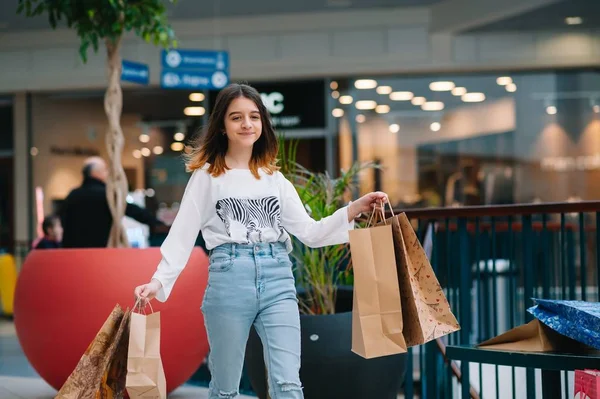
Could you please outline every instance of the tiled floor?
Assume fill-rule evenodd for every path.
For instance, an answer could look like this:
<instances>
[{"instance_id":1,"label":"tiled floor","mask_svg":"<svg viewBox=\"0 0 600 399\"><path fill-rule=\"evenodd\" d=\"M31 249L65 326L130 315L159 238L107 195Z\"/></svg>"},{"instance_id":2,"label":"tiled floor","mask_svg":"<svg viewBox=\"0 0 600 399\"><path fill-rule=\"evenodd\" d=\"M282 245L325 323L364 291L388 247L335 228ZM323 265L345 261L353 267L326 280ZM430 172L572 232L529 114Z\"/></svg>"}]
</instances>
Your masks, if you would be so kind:
<instances>
[{"instance_id":1,"label":"tiled floor","mask_svg":"<svg viewBox=\"0 0 600 399\"><path fill-rule=\"evenodd\" d=\"M56 395L56 391L43 380L29 364L22 351L15 333L14 324L10 321L0 319L0 399L51 399ZM173 392L169 397L171 399L185 399L189 398L202 399L208 398L208 393L206 388L184 385ZM249 396L240 395L238 399L254 399Z\"/></svg>"}]
</instances>

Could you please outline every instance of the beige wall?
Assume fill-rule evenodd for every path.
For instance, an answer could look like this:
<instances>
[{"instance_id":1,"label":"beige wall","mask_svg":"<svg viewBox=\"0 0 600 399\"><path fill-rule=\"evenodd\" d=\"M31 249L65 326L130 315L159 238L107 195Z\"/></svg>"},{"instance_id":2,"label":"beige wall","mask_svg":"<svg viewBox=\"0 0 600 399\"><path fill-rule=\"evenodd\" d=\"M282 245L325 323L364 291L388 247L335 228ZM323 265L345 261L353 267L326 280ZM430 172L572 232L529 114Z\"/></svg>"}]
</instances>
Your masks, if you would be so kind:
<instances>
[{"instance_id":1,"label":"beige wall","mask_svg":"<svg viewBox=\"0 0 600 399\"><path fill-rule=\"evenodd\" d=\"M86 99L63 99L55 98L45 95L37 95L33 97L32 113L34 134L33 139L33 144L39 151L38 155L33 158L33 177L34 187L41 186L44 192L44 209L46 214L51 211L51 199L63 199L73 188L81 184L81 167L86 155L59 155L50 153L51 147L68 148L78 147L98 150L103 158L107 158L105 146L105 130L107 125L102 98ZM137 168L139 188L143 188L143 161L133 157L132 152L135 148L139 148L138 136L141 132L141 128L135 125L139 122L139 117L135 115L122 115L121 123L126 140L123 157L123 167L128 168Z\"/></svg>"},{"instance_id":2,"label":"beige wall","mask_svg":"<svg viewBox=\"0 0 600 399\"><path fill-rule=\"evenodd\" d=\"M417 146L427 143L451 140L504 132L514 130L516 125L514 99L507 98L482 104L464 106L445 113L441 120L442 128L437 132L432 132L429 127L433 119L426 118L422 112L415 113L414 117L385 115L372 117L362 124L358 124L359 140L359 161L371 161L378 157L382 162L383 168L382 182L383 190L387 192L392 202L401 201L413 202L418 191ZM342 168L350 165L351 133L347 121L340 121L340 156ZM362 179L360 188L361 194L374 189L371 175ZM399 133L391 133L388 128L390 123L397 123L401 126Z\"/></svg>"}]
</instances>

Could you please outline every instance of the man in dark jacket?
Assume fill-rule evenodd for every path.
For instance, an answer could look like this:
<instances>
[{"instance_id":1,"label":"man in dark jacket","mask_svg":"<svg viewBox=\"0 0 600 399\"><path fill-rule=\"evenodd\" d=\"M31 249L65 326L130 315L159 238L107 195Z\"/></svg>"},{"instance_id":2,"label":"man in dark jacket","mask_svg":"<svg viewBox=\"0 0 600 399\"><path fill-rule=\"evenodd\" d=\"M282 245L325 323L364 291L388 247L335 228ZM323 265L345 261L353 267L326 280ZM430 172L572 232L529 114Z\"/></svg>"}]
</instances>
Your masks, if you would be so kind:
<instances>
[{"instance_id":1,"label":"man in dark jacket","mask_svg":"<svg viewBox=\"0 0 600 399\"><path fill-rule=\"evenodd\" d=\"M64 202L62 209L62 217L64 233L62 244L63 248L75 248L106 247L113 221L106 195L106 180L108 176L108 167L102 158L93 157L86 160L82 169L83 177L83 182L81 186L71 191ZM151 227L162 224L147 210L134 204L127 203L125 215Z\"/></svg>"}]
</instances>

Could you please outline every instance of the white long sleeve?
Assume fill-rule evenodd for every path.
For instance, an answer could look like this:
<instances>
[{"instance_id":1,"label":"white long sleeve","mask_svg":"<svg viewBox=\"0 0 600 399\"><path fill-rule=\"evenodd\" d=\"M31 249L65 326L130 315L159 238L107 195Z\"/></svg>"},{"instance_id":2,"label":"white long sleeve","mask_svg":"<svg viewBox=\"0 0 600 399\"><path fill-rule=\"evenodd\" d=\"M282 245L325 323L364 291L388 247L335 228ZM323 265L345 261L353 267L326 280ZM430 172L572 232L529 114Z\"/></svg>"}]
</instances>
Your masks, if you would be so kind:
<instances>
[{"instance_id":1,"label":"white long sleeve","mask_svg":"<svg viewBox=\"0 0 600 399\"><path fill-rule=\"evenodd\" d=\"M354 220L349 221L348 206L343 207L339 209L331 215L320 220L316 221L309 216L293 184L280 173L281 204L282 202L282 225L288 232L296 237L303 243L308 246L313 248L346 243L350 240L348 231L354 229Z\"/></svg>"},{"instance_id":2,"label":"white long sleeve","mask_svg":"<svg viewBox=\"0 0 600 399\"><path fill-rule=\"evenodd\" d=\"M202 183L201 180L206 179L205 172L200 170L193 173L188 182L177 214L171 227L167 237L161 246L162 259L157 268L152 278L161 282L162 286L156 297L161 302L166 301L170 294L176 280L181 272L187 264L201 227L201 215L196 204L196 200L201 192Z\"/></svg>"},{"instance_id":3,"label":"white long sleeve","mask_svg":"<svg viewBox=\"0 0 600 399\"><path fill-rule=\"evenodd\" d=\"M162 258L153 277L161 283L162 287L156 296L161 303L167 300L179 275L187 263L199 232L201 230L208 251L224 243L248 244L259 242L284 242L288 251L293 250L288 232L310 247L318 247L345 243L349 241L348 230L354 229L354 221L348 221L348 207L343 207L330 216L317 222L308 215L293 185L279 172L270 175L260 170L261 179L256 179L248 169L233 169L216 178L209 175L207 171L208 165L193 173L186 187L179 210L168 235L161 247Z\"/></svg>"}]
</instances>

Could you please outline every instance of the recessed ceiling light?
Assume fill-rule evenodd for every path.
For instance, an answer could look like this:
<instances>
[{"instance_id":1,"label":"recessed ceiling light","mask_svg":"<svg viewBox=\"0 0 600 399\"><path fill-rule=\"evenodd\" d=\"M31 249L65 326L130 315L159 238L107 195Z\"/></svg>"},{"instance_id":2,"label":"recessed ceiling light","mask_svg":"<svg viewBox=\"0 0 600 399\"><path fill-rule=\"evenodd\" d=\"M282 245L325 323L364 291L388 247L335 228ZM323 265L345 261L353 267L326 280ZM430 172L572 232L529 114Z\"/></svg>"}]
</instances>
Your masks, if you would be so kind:
<instances>
[{"instance_id":1,"label":"recessed ceiling light","mask_svg":"<svg viewBox=\"0 0 600 399\"><path fill-rule=\"evenodd\" d=\"M141 158L142 154L141 156L141 151L137 149L135 150L134 150L132 154L134 158L138 159Z\"/></svg>"},{"instance_id":2,"label":"recessed ceiling light","mask_svg":"<svg viewBox=\"0 0 600 399\"><path fill-rule=\"evenodd\" d=\"M361 123L365 122L366 118L365 115L361 114L357 114L355 119L357 123Z\"/></svg>"},{"instance_id":3,"label":"recessed ceiling light","mask_svg":"<svg viewBox=\"0 0 600 399\"><path fill-rule=\"evenodd\" d=\"M162 154L164 150L162 146L155 146L153 149L153 153L157 155L158 155Z\"/></svg>"},{"instance_id":4,"label":"recessed ceiling light","mask_svg":"<svg viewBox=\"0 0 600 399\"><path fill-rule=\"evenodd\" d=\"M171 150L174 151L182 151L184 148L184 144L180 142L173 142L170 146Z\"/></svg>"},{"instance_id":5,"label":"recessed ceiling light","mask_svg":"<svg viewBox=\"0 0 600 399\"><path fill-rule=\"evenodd\" d=\"M467 89L464 87L456 87L452 89L451 93L455 96L461 96L466 93L467 93Z\"/></svg>"},{"instance_id":6,"label":"recessed ceiling light","mask_svg":"<svg viewBox=\"0 0 600 399\"><path fill-rule=\"evenodd\" d=\"M339 102L346 105L350 104L354 101L353 100L352 96L348 95L344 95L339 98Z\"/></svg>"},{"instance_id":7,"label":"recessed ceiling light","mask_svg":"<svg viewBox=\"0 0 600 399\"><path fill-rule=\"evenodd\" d=\"M142 154L145 158L146 157L150 156L151 152L149 148L148 148L145 147L141 149L141 156Z\"/></svg>"},{"instance_id":8,"label":"recessed ceiling light","mask_svg":"<svg viewBox=\"0 0 600 399\"><path fill-rule=\"evenodd\" d=\"M436 132L440 130L441 128L441 124L438 122L432 122L430 126L430 130Z\"/></svg>"},{"instance_id":9,"label":"recessed ceiling light","mask_svg":"<svg viewBox=\"0 0 600 399\"><path fill-rule=\"evenodd\" d=\"M360 89L372 89L378 86L376 80L370 79L360 79L355 82L355 88Z\"/></svg>"},{"instance_id":10,"label":"recessed ceiling light","mask_svg":"<svg viewBox=\"0 0 600 399\"><path fill-rule=\"evenodd\" d=\"M377 105L376 109L375 107L375 112L379 114L384 114L390 112L390 106L388 105L383 104L381 105Z\"/></svg>"},{"instance_id":11,"label":"recessed ceiling light","mask_svg":"<svg viewBox=\"0 0 600 399\"><path fill-rule=\"evenodd\" d=\"M368 110L375 109L377 105L376 101L368 100L360 100L362 101L357 101L355 104L356 108L360 110Z\"/></svg>"},{"instance_id":12,"label":"recessed ceiling light","mask_svg":"<svg viewBox=\"0 0 600 399\"><path fill-rule=\"evenodd\" d=\"M411 100L414 96L413 92L407 91L396 91L398 92L393 92L389 94L389 98L394 101L406 101Z\"/></svg>"},{"instance_id":13,"label":"recessed ceiling light","mask_svg":"<svg viewBox=\"0 0 600 399\"><path fill-rule=\"evenodd\" d=\"M439 101L432 101L430 102L425 102L425 103L421 105L422 110L427 111L436 111L443 110L444 108L444 103Z\"/></svg>"},{"instance_id":14,"label":"recessed ceiling light","mask_svg":"<svg viewBox=\"0 0 600 399\"><path fill-rule=\"evenodd\" d=\"M577 16L572 16L574 17L569 17L565 18L565 23L569 25L579 25L583 23L583 19L582 18Z\"/></svg>"},{"instance_id":15,"label":"recessed ceiling light","mask_svg":"<svg viewBox=\"0 0 600 399\"><path fill-rule=\"evenodd\" d=\"M378 94L385 95L390 94L392 91L392 87L390 86L379 86L375 89Z\"/></svg>"},{"instance_id":16,"label":"recessed ceiling light","mask_svg":"<svg viewBox=\"0 0 600 399\"><path fill-rule=\"evenodd\" d=\"M423 104L426 102L426 98L424 97L414 97L413 99L412 97L411 103L416 106L418 106Z\"/></svg>"},{"instance_id":17,"label":"recessed ceiling light","mask_svg":"<svg viewBox=\"0 0 600 399\"><path fill-rule=\"evenodd\" d=\"M174 134L174 140L179 141L183 141L185 137L184 133L180 132L178 132Z\"/></svg>"},{"instance_id":18,"label":"recessed ceiling light","mask_svg":"<svg viewBox=\"0 0 600 399\"><path fill-rule=\"evenodd\" d=\"M470 93L466 93L461 97L462 101L467 102L481 102L485 100L485 94L480 92L474 92Z\"/></svg>"},{"instance_id":19,"label":"recessed ceiling light","mask_svg":"<svg viewBox=\"0 0 600 399\"><path fill-rule=\"evenodd\" d=\"M148 143L150 140L150 136L147 134L141 134L139 137L139 141L143 143Z\"/></svg>"},{"instance_id":20,"label":"recessed ceiling light","mask_svg":"<svg viewBox=\"0 0 600 399\"><path fill-rule=\"evenodd\" d=\"M200 107L196 106L194 107L185 107L184 110L184 114L188 116L200 116L204 115L205 111L206 111L204 107Z\"/></svg>"},{"instance_id":21,"label":"recessed ceiling light","mask_svg":"<svg viewBox=\"0 0 600 399\"><path fill-rule=\"evenodd\" d=\"M330 88L333 90L337 90L338 88L338 83L336 81L332 81L330 84Z\"/></svg>"},{"instance_id":22,"label":"recessed ceiling light","mask_svg":"<svg viewBox=\"0 0 600 399\"><path fill-rule=\"evenodd\" d=\"M400 129L400 126L397 124L393 124L389 125L389 131L393 133L398 133Z\"/></svg>"},{"instance_id":23,"label":"recessed ceiling light","mask_svg":"<svg viewBox=\"0 0 600 399\"><path fill-rule=\"evenodd\" d=\"M331 93L332 98L336 99L340 97L340 95L339 91L335 90Z\"/></svg>"},{"instance_id":24,"label":"recessed ceiling light","mask_svg":"<svg viewBox=\"0 0 600 399\"><path fill-rule=\"evenodd\" d=\"M438 81L436 82L432 82L429 86L430 90L435 91L451 91L455 86L454 82L448 81Z\"/></svg>"},{"instance_id":25,"label":"recessed ceiling light","mask_svg":"<svg viewBox=\"0 0 600 399\"><path fill-rule=\"evenodd\" d=\"M517 91L517 87L516 84L512 83L509 84L505 86L507 92L515 92Z\"/></svg>"},{"instance_id":26,"label":"recessed ceiling light","mask_svg":"<svg viewBox=\"0 0 600 399\"><path fill-rule=\"evenodd\" d=\"M198 93L191 93L189 96L189 100L195 102L199 102L204 100L205 99L205 95L202 93L196 92Z\"/></svg>"},{"instance_id":27,"label":"recessed ceiling light","mask_svg":"<svg viewBox=\"0 0 600 399\"><path fill-rule=\"evenodd\" d=\"M501 76L503 77L498 77L496 80L497 84L503 86L513 83L512 78L507 76Z\"/></svg>"},{"instance_id":28,"label":"recessed ceiling light","mask_svg":"<svg viewBox=\"0 0 600 399\"><path fill-rule=\"evenodd\" d=\"M546 110L547 114L552 115L556 114L557 113L557 109L556 106L549 106L545 108L547 109Z\"/></svg>"},{"instance_id":29,"label":"recessed ceiling light","mask_svg":"<svg viewBox=\"0 0 600 399\"><path fill-rule=\"evenodd\" d=\"M600 113L600 105L594 105L592 108L595 114L596 113Z\"/></svg>"},{"instance_id":30,"label":"recessed ceiling light","mask_svg":"<svg viewBox=\"0 0 600 399\"><path fill-rule=\"evenodd\" d=\"M342 117L344 114L344 110L340 108L336 108L332 110L332 116L333 116L337 118Z\"/></svg>"}]
</instances>

